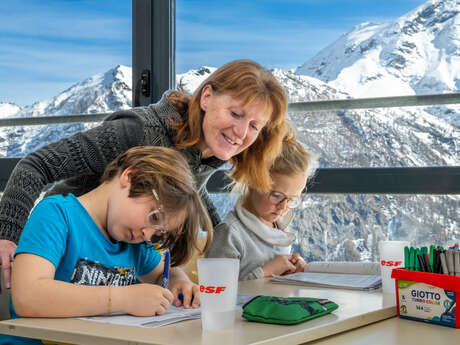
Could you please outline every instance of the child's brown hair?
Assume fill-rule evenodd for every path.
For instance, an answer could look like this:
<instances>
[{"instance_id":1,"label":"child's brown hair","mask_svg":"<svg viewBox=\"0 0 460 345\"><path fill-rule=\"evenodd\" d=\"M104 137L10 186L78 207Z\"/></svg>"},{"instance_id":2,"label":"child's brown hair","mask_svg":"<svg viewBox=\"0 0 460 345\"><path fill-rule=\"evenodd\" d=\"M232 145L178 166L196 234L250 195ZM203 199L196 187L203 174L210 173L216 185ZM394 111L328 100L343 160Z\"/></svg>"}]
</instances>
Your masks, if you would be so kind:
<instances>
[{"instance_id":1,"label":"child's brown hair","mask_svg":"<svg viewBox=\"0 0 460 345\"><path fill-rule=\"evenodd\" d=\"M102 183L110 180L130 167L130 185L129 197L152 196L152 188L156 191L158 197L166 212L185 211L185 220L175 236L169 236L164 246L171 250L171 264L176 266L187 262L191 256L194 249L198 250L197 237L200 225L203 231L207 231L207 242L204 250L207 249L212 240L213 234L212 224L205 207L198 194L195 180L188 164L184 157L178 151L169 148L152 146L138 146L130 149L120 155L107 166L101 179Z\"/></svg>"}]
</instances>

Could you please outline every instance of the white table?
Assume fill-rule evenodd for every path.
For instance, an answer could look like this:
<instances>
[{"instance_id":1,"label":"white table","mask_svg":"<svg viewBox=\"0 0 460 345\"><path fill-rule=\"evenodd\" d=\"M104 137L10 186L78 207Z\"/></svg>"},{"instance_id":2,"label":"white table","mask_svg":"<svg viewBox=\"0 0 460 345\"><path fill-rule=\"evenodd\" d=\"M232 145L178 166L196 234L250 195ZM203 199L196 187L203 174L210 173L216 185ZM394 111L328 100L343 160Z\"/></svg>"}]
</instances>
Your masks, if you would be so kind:
<instances>
[{"instance_id":1,"label":"white table","mask_svg":"<svg viewBox=\"0 0 460 345\"><path fill-rule=\"evenodd\" d=\"M52 340L76 344L192 344L210 344L214 345L241 344L297 344L312 341L316 344L326 345L339 344L411 344L415 335L426 335L426 339L436 339L443 344L452 344L459 343L460 331L440 326L426 324L394 318L396 312L394 296L384 296L379 292L373 292L306 287L271 283L265 280L258 280L240 283L238 292L279 296L298 296L327 298L339 304L339 309L328 315L293 326L277 325L248 322L238 313L234 329L225 331L202 332L200 320L190 320L153 329L100 323L74 319L42 319L34 318L0 321L0 333ZM364 343L361 339L367 339Z\"/></svg>"}]
</instances>

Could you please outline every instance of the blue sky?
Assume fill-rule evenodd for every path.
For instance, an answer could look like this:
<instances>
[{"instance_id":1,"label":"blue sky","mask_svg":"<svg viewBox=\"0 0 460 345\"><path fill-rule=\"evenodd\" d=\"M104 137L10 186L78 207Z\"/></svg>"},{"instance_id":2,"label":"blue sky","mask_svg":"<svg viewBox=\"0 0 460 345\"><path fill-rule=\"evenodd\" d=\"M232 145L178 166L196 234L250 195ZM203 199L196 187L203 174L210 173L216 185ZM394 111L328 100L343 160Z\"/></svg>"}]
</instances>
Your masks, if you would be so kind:
<instances>
[{"instance_id":1,"label":"blue sky","mask_svg":"<svg viewBox=\"0 0 460 345\"><path fill-rule=\"evenodd\" d=\"M217 67L231 60L239 58L249 58L257 61L268 68L276 67L286 69L295 68L356 25L366 21L381 22L397 18L425 2L424 0L389 0L383 1L361 0L221 0L176 0L176 72L181 73L204 65ZM131 0L5 0L0 2L0 102L13 102L22 106L54 96L76 83L97 73L105 72L119 64L131 65Z\"/></svg>"}]
</instances>

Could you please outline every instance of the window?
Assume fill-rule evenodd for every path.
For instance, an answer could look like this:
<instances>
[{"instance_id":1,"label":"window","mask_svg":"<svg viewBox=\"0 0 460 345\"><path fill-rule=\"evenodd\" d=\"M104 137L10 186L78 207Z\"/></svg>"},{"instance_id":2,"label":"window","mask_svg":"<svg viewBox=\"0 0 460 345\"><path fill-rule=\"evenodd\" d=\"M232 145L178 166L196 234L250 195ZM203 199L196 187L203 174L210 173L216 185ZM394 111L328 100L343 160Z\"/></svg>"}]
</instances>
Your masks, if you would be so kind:
<instances>
[{"instance_id":1,"label":"window","mask_svg":"<svg viewBox=\"0 0 460 345\"><path fill-rule=\"evenodd\" d=\"M131 107L131 2L127 1L114 2L110 1L41 1L8 1L0 3L0 30L2 38L0 48L0 118L97 113L104 113ZM73 124L24 127L0 127L0 156L20 157L45 144L89 127L90 124Z\"/></svg>"}]
</instances>

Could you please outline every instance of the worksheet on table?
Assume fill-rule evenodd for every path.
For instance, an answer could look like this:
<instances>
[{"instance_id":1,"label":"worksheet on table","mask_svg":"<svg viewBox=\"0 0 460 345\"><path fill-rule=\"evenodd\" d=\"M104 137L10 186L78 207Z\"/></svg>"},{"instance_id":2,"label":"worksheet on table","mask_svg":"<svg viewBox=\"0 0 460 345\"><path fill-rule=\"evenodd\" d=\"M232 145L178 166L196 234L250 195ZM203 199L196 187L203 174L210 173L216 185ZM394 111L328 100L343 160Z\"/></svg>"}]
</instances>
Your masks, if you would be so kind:
<instances>
[{"instance_id":1,"label":"worksheet on table","mask_svg":"<svg viewBox=\"0 0 460 345\"><path fill-rule=\"evenodd\" d=\"M170 306L163 315L159 315L147 317L140 317L127 314L113 313L115 314L79 318L79 319L98 322L112 323L116 324L125 325L137 326L150 328L154 328L173 323L185 320L193 319L197 319L201 317L201 308L194 308L184 309L181 305L181 307ZM241 311L244 304L257 295L249 294L238 294L237 299L237 310Z\"/></svg>"}]
</instances>

